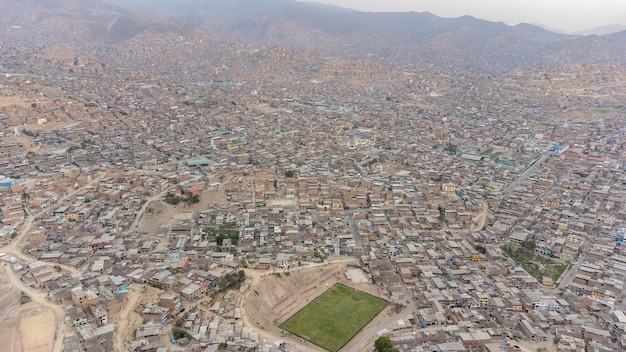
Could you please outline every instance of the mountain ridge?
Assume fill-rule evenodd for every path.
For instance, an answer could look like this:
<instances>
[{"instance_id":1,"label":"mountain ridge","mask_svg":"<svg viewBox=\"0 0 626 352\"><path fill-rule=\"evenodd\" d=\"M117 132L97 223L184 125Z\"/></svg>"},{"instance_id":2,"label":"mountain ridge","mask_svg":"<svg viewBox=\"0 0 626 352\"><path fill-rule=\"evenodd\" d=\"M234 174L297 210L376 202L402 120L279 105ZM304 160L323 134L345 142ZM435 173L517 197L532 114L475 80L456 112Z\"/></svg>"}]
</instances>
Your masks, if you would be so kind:
<instances>
[{"instance_id":1,"label":"mountain ridge","mask_svg":"<svg viewBox=\"0 0 626 352\"><path fill-rule=\"evenodd\" d=\"M581 31L576 31L571 34L576 35L581 35L586 36L590 35L605 36L624 31L626 31L626 26L618 24L611 24L613 25L600 26Z\"/></svg>"},{"instance_id":2,"label":"mountain ridge","mask_svg":"<svg viewBox=\"0 0 626 352\"><path fill-rule=\"evenodd\" d=\"M425 12L362 12L330 6L285 0L182 0L175 2L160 0L91 0L87 2L78 0L52 1L30 0L17 4L9 0L0 0L0 4L8 10L6 16L0 20L2 41L9 45L40 48L50 45L62 45L75 49L103 52L123 44L144 33L173 34L185 37L199 29L216 38L238 38L266 47L283 47L324 57L377 60L395 65L470 73L497 74L524 67L558 67L578 63L626 66L626 34L616 33L605 36L575 36L555 33L530 24L507 25L501 22L490 22L469 16L447 19Z\"/></svg>"},{"instance_id":3,"label":"mountain ridge","mask_svg":"<svg viewBox=\"0 0 626 352\"><path fill-rule=\"evenodd\" d=\"M305 50L324 57L334 57L356 59L371 58L405 66L431 67L444 70L480 73L499 73L521 67L567 65L579 62L622 65L626 65L626 59L619 53L626 52L626 42L620 37L584 37L555 33L530 24L507 25L501 22L493 22L466 16L449 19L436 16L430 13L406 12L364 12L324 7L286 0L269 0L261 2L250 0L206 0L197 13L197 25L213 34L223 37L239 37L267 46L286 46L295 50ZM567 54L575 51L575 60L560 54Z\"/></svg>"}]
</instances>

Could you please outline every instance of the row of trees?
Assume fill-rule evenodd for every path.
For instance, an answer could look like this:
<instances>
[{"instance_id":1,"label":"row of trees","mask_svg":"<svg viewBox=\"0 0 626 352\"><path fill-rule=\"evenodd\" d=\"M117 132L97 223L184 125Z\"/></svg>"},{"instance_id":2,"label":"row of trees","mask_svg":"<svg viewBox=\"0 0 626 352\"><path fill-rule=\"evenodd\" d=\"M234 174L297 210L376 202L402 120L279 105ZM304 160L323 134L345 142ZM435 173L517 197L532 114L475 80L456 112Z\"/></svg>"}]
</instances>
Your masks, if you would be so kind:
<instances>
[{"instance_id":1,"label":"row of trees","mask_svg":"<svg viewBox=\"0 0 626 352\"><path fill-rule=\"evenodd\" d=\"M188 205L192 204L199 203L200 199L199 195L195 195L189 193L183 196L178 196L168 192L163 200L167 203L172 205L176 205L182 202L184 202Z\"/></svg>"}]
</instances>

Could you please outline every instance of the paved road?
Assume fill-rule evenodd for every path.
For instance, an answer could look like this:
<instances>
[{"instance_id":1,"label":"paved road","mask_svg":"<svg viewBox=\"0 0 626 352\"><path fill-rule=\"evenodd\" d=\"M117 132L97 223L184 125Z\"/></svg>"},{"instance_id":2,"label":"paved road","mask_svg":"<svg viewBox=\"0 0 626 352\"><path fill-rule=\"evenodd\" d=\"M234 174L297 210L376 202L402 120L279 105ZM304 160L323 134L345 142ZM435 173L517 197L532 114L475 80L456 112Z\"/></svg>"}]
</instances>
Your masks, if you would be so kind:
<instances>
[{"instance_id":1,"label":"paved road","mask_svg":"<svg viewBox=\"0 0 626 352\"><path fill-rule=\"evenodd\" d=\"M543 153L539 158L534 164L529 167L517 177L517 179L512 182L502 192L510 192L519 186L523 182L524 182L533 174L537 167L544 163L544 162L550 158L550 153Z\"/></svg>"},{"instance_id":2,"label":"paved road","mask_svg":"<svg viewBox=\"0 0 626 352\"><path fill-rule=\"evenodd\" d=\"M595 239L593 238L587 238L584 246L582 251L582 255L577 260L577 262L574 266L570 268L567 274L563 275L559 284L559 289L566 289L571 282L583 263L586 261L587 255L590 248Z\"/></svg>"},{"instance_id":3,"label":"paved road","mask_svg":"<svg viewBox=\"0 0 626 352\"><path fill-rule=\"evenodd\" d=\"M405 295L410 303L401 311L397 313L393 313L393 306L390 306L382 312L356 336L347 344L340 351L364 351L371 350L375 341L379 336L379 332L391 326L397 321L405 317L415 311L414 302L406 291ZM478 231L484 228L489 208L487 202L483 202L481 210L476 216L477 224L473 229L466 229L448 230L452 233L466 233ZM433 330L441 329L441 327L434 327ZM419 331L428 331L431 329L422 329Z\"/></svg>"},{"instance_id":4,"label":"paved road","mask_svg":"<svg viewBox=\"0 0 626 352\"><path fill-rule=\"evenodd\" d=\"M264 339L270 339L287 342L295 347L297 352L306 351L317 351L321 352L325 350L321 349L317 349L317 347L308 343L303 343L298 341L290 336L279 336L279 335L264 329L259 328L249 320L244 308L244 304L251 292L254 292L254 289L263 278L265 276L271 274L267 272L262 272L251 269L245 269L246 276L250 281L249 285L240 302L239 308L241 309L243 322L245 326L254 330L259 334L260 342Z\"/></svg>"}]
</instances>

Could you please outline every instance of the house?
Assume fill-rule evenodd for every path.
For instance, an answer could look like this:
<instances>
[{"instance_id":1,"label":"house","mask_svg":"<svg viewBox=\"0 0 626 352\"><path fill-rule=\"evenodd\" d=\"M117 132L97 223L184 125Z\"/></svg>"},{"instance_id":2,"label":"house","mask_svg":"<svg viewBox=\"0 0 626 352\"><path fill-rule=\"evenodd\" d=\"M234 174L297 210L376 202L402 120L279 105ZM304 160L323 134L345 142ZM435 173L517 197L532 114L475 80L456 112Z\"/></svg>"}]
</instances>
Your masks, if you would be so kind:
<instances>
[{"instance_id":1,"label":"house","mask_svg":"<svg viewBox=\"0 0 626 352\"><path fill-rule=\"evenodd\" d=\"M202 287L200 285L193 283L191 283L181 290L181 294L184 298L189 300L193 300L197 299L200 294L202 293L201 291Z\"/></svg>"},{"instance_id":2,"label":"house","mask_svg":"<svg viewBox=\"0 0 626 352\"><path fill-rule=\"evenodd\" d=\"M271 265L271 260L268 258L260 258L257 267L257 269L266 269L264 270L270 269Z\"/></svg>"},{"instance_id":3,"label":"house","mask_svg":"<svg viewBox=\"0 0 626 352\"><path fill-rule=\"evenodd\" d=\"M99 303L99 299L98 295L94 292L88 289L86 291L83 287L79 286L71 289L71 293L72 299L76 305L81 306L85 306L96 305Z\"/></svg>"},{"instance_id":4,"label":"house","mask_svg":"<svg viewBox=\"0 0 626 352\"><path fill-rule=\"evenodd\" d=\"M162 327L160 323L149 322L142 325L136 330L136 339L146 339L149 341L156 341L161 338L162 331Z\"/></svg>"},{"instance_id":5,"label":"house","mask_svg":"<svg viewBox=\"0 0 626 352\"><path fill-rule=\"evenodd\" d=\"M172 236L181 235L188 236L192 235L195 229L195 223L193 222L180 222L172 226L171 231Z\"/></svg>"},{"instance_id":6,"label":"house","mask_svg":"<svg viewBox=\"0 0 626 352\"><path fill-rule=\"evenodd\" d=\"M95 319L97 325L100 326L104 326L108 324L108 318L106 310L102 307L98 305L96 306L91 306L91 312Z\"/></svg>"},{"instance_id":7,"label":"house","mask_svg":"<svg viewBox=\"0 0 626 352\"><path fill-rule=\"evenodd\" d=\"M456 190L456 188L454 185L446 184L442 184L441 189L444 192L451 194L455 194Z\"/></svg>"},{"instance_id":8,"label":"house","mask_svg":"<svg viewBox=\"0 0 626 352\"><path fill-rule=\"evenodd\" d=\"M529 320L525 319L521 319L520 326L521 330L527 338L535 342L541 342L546 341L546 336L541 329L537 328L536 328L531 324Z\"/></svg>"},{"instance_id":9,"label":"house","mask_svg":"<svg viewBox=\"0 0 626 352\"><path fill-rule=\"evenodd\" d=\"M141 315L145 321L161 321L164 316L167 316L169 310L168 309L152 303L148 302L141 311Z\"/></svg>"},{"instance_id":10,"label":"house","mask_svg":"<svg viewBox=\"0 0 626 352\"><path fill-rule=\"evenodd\" d=\"M75 306L68 310L68 314L72 323L74 326L78 326L87 324L87 317L83 310L79 307Z\"/></svg>"},{"instance_id":11,"label":"house","mask_svg":"<svg viewBox=\"0 0 626 352\"><path fill-rule=\"evenodd\" d=\"M182 303L179 297L169 293L168 293L161 295L159 298L159 305L168 309L171 311L179 311L182 307Z\"/></svg>"},{"instance_id":12,"label":"house","mask_svg":"<svg viewBox=\"0 0 626 352\"><path fill-rule=\"evenodd\" d=\"M526 233L516 232L510 235L509 242L512 244L521 244L528 239L528 234Z\"/></svg>"}]
</instances>

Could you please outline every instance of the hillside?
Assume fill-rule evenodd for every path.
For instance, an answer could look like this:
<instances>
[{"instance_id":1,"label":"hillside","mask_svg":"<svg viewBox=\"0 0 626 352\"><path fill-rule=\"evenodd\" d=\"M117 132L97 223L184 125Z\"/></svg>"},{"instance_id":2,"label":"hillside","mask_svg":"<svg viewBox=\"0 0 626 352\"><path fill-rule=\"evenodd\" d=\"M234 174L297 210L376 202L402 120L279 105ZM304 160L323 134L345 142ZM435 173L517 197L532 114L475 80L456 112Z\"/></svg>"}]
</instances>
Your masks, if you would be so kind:
<instances>
[{"instance_id":1,"label":"hillside","mask_svg":"<svg viewBox=\"0 0 626 352\"><path fill-rule=\"evenodd\" d=\"M623 37L614 35L603 37L592 36L582 37L554 33L533 25L525 24L514 26L482 20L467 16L451 19L440 18L429 13L368 13L315 4L282 0L255 1L251 0L209 0L201 2L187 1L177 2L176 9L165 2L157 2L182 19L192 19L193 23L218 36L242 38L268 46L285 46L297 50L305 50L326 57L385 60L390 63L421 68L434 68L450 71L481 73L498 73L521 67L562 66L577 63L596 63L622 65L626 63L626 42ZM146 0L134 0L145 5Z\"/></svg>"},{"instance_id":2,"label":"hillside","mask_svg":"<svg viewBox=\"0 0 626 352\"><path fill-rule=\"evenodd\" d=\"M160 43L154 59L184 66L190 64L185 58L212 63L214 55L240 58L238 54L227 54L219 50L238 50L251 44L259 48L279 47L292 50L308 57L312 55L325 58L382 60L388 64L424 69L436 69L454 72L490 74L506 72L516 68L535 67L561 67L577 63L626 65L626 39L622 32L604 36L572 36L554 33L529 24L513 26L481 20L467 16L451 19L440 18L429 13L366 13L329 6L288 0L213 0L197 1L131 0L49 1L33 0L16 3L9 0L0 1L7 14L0 19L0 33L2 45L37 50L56 45L106 58L118 66L137 66L145 63L132 61L136 53L128 54L134 48L142 51L145 43ZM203 37L203 45L196 44L189 56L173 58L164 55L174 37L188 42ZM254 55L243 59L252 70L257 66ZM209 45L206 40L218 44ZM121 53L123 59L113 53Z\"/></svg>"}]
</instances>

